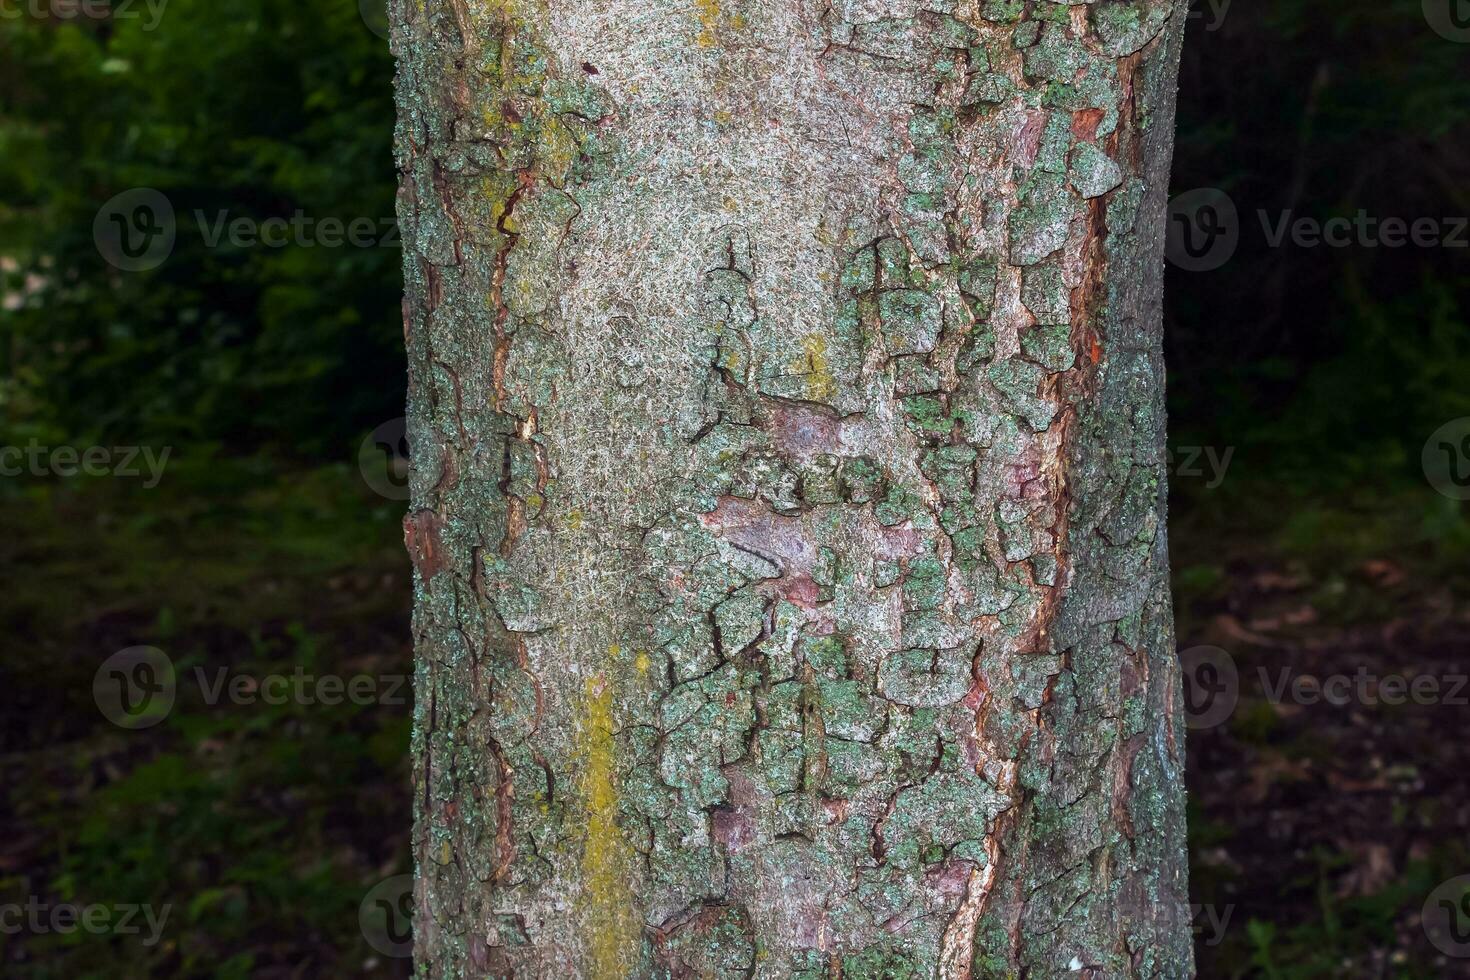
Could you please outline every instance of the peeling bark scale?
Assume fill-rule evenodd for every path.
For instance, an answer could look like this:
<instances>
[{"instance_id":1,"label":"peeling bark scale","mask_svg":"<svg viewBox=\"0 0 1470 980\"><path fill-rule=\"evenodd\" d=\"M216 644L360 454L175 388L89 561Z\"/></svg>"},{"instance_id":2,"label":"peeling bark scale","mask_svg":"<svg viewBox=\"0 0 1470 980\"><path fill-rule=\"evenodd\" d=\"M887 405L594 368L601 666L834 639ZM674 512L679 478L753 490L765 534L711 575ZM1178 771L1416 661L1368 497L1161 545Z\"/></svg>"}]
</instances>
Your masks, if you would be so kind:
<instances>
[{"instance_id":1,"label":"peeling bark scale","mask_svg":"<svg viewBox=\"0 0 1470 980\"><path fill-rule=\"evenodd\" d=\"M1161 294L1163 222L1183 0L394 0L413 501L404 532L416 569L416 968L420 977L1168 977L1192 975L1184 835L1183 730L1167 580Z\"/></svg>"}]
</instances>

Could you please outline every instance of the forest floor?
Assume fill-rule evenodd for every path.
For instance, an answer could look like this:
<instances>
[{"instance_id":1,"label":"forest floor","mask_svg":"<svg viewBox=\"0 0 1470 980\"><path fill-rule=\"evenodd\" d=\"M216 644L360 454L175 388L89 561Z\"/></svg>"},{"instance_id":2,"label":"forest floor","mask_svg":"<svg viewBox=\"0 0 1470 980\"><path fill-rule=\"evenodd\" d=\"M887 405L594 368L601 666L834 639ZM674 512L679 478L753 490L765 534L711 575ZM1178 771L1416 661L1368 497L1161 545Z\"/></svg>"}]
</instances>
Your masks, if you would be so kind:
<instances>
[{"instance_id":1,"label":"forest floor","mask_svg":"<svg viewBox=\"0 0 1470 980\"><path fill-rule=\"evenodd\" d=\"M204 459L178 464L154 491L103 482L29 486L0 507L0 561L12 574L0 598L6 695L0 768L10 832L0 838L0 900L47 907L143 904L168 917L159 933L50 928L0 935L0 972L33 978L408 976L408 961L371 948L358 919L364 896L377 883L408 870L409 582L397 504L372 495L347 466L283 475L263 465ZM1426 939L1419 912L1437 884L1470 871L1470 762L1466 750L1468 689L1453 689L1470 653L1467 571L1429 519L1409 506L1291 503L1244 507L1237 496L1175 500L1172 536L1180 639L1198 708L1214 680L1221 706L1197 710L1189 743L1192 873L1200 976L1278 980L1337 977L1425 978L1470 975L1470 960L1447 958ZM132 732L108 723L94 698L93 676L111 653L139 644L165 652L176 674L176 701L162 724ZM270 704L271 677L295 678L304 675L370 678L369 697ZM1435 696L1391 705L1393 676L1436 680ZM1312 703L1310 680L1349 677L1346 703Z\"/></svg>"},{"instance_id":2,"label":"forest floor","mask_svg":"<svg viewBox=\"0 0 1470 980\"><path fill-rule=\"evenodd\" d=\"M1465 566L1436 527L1412 509L1420 496L1393 501L1278 504L1274 519L1252 519L1228 504L1180 513L1171 530L1181 655L1194 711L1188 745L1192 900L1202 907L1195 921L1199 976L1283 980L1470 976L1470 959L1448 956L1427 937L1420 911L1439 884L1470 872L1470 683L1470 613ZM1212 686L1227 703L1216 708L1204 699ZM1234 684L1217 671L1233 665Z\"/></svg>"}]
</instances>

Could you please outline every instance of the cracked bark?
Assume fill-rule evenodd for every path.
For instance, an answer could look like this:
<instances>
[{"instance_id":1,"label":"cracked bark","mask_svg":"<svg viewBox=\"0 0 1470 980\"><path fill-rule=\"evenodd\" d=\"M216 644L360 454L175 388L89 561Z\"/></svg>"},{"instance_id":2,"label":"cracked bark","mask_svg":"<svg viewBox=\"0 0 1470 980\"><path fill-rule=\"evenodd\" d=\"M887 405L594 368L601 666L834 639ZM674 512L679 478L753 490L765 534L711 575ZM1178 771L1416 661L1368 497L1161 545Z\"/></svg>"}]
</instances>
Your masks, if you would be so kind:
<instances>
[{"instance_id":1,"label":"cracked bark","mask_svg":"<svg viewBox=\"0 0 1470 980\"><path fill-rule=\"evenodd\" d=\"M1183 4L1173 0L428 0L394 3L413 501L404 536L415 565L417 968L422 977L1185 977L1192 973L1185 875L1181 721L1167 582L1160 307L1163 221Z\"/></svg>"}]
</instances>

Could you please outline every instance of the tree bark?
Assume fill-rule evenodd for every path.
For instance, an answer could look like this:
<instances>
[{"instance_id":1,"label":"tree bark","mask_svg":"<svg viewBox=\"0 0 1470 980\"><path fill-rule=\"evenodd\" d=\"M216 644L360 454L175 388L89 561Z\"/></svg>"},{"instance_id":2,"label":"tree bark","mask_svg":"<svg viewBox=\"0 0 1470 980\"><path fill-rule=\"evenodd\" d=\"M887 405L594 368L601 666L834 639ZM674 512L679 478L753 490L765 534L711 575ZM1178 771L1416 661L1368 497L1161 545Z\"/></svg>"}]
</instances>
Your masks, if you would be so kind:
<instances>
[{"instance_id":1,"label":"tree bark","mask_svg":"<svg viewBox=\"0 0 1470 980\"><path fill-rule=\"evenodd\" d=\"M405 538L416 567L416 953L422 977L1183 977L1193 974L1185 861L1182 716L1167 581L1160 279L1183 0L398 0L394 5L413 498Z\"/></svg>"}]
</instances>

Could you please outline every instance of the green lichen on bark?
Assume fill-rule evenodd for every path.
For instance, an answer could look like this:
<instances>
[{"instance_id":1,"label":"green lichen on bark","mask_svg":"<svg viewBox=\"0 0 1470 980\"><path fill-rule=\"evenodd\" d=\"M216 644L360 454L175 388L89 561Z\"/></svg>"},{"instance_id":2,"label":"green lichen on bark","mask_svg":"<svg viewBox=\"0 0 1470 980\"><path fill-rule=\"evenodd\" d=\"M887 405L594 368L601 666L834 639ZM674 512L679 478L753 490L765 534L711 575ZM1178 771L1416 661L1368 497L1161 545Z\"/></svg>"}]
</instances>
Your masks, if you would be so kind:
<instances>
[{"instance_id":1,"label":"green lichen on bark","mask_svg":"<svg viewBox=\"0 0 1470 980\"><path fill-rule=\"evenodd\" d=\"M816 0L428 0L395 5L414 501L404 529L416 572L418 965L420 976L854 977L1187 976L1191 970L1183 859L1182 739L1167 592L1160 316L1161 232L1182 6L1174 1Z\"/></svg>"}]
</instances>

